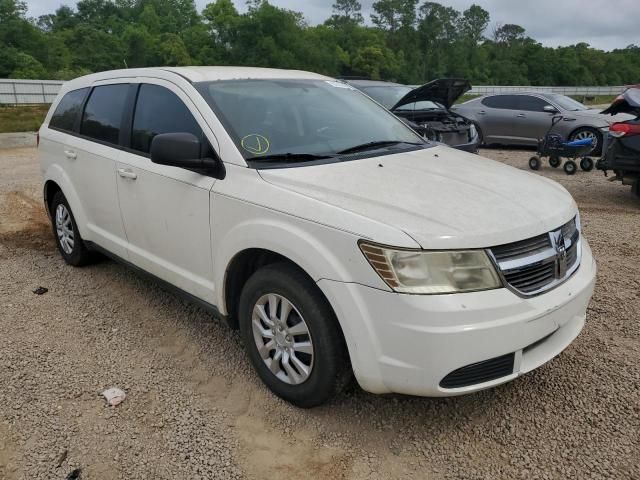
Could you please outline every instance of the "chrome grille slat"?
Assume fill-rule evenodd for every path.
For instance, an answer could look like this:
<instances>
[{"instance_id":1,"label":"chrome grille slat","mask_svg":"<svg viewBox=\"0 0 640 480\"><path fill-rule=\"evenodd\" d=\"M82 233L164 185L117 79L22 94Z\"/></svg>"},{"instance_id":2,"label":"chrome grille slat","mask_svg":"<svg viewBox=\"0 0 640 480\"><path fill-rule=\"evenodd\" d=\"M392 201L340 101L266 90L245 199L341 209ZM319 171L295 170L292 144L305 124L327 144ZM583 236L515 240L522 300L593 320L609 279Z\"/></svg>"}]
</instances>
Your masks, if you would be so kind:
<instances>
[{"instance_id":1,"label":"chrome grille slat","mask_svg":"<svg viewBox=\"0 0 640 480\"><path fill-rule=\"evenodd\" d=\"M580 233L575 218L565 224L550 232L528 239L494 247L488 250L497 264L504 280L511 289L522 295L529 296L538 294L553 288L563 282L573 274L579 265L580 253Z\"/></svg>"},{"instance_id":2,"label":"chrome grille slat","mask_svg":"<svg viewBox=\"0 0 640 480\"><path fill-rule=\"evenodd\" d=\"M528 255L550 248L551 246L548 234L545 234L529 240L520 241L494 248L493 253L496 259L499 260L512 259L516 257Z\"/></svg>"}]
</instances>

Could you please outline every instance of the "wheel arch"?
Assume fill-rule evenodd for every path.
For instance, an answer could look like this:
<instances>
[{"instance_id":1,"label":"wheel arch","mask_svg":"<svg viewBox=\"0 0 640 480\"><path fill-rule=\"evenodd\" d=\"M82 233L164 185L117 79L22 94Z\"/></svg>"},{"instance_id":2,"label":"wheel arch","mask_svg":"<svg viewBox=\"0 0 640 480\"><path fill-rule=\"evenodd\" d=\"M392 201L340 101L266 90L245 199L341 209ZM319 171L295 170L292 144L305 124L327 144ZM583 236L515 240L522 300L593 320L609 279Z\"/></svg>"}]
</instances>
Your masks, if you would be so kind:
<instances>
[{"instance_id":1,"label":"wheel arch","mask_svg":"<svg viewBox=\"0 0 640 480\"><path fill-rule=\"evenodd\" d=\"M50 208L50 202L57 191L62 192L66 199L71 209L81 236L86 240L91 240L88 229L86 228L87 222L87 217L79 197L71 181L64 170L59 165L52 165L47 170L44 177L43 194L46 210L49 216L51 216Z\"/></svg>"}]
</instances>

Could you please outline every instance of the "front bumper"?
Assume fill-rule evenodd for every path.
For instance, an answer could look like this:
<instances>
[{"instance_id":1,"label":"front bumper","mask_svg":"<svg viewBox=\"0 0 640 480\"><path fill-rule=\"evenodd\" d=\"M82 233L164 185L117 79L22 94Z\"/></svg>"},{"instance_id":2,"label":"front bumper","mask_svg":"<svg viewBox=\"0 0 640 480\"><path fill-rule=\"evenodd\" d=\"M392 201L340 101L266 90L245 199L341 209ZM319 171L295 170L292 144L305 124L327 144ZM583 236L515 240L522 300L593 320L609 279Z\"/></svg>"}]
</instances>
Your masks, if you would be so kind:
<instances>
[{"instance_id":1,"label":"front bumper","mask_svg":"<svg viewBox=\"0 0 640 480\"><path fill-rule=\"evenodd\" d=\"M453 148L471 153L478 153L478 149L480 145L479 139L480 138L476 137L476 140L469 143L464 144L454 145Z\"/></svg>"},{"instance_id":2,"label":"front bumper","mask_svg":"<svg viewBox=\"0 0 640 480\"><path fill-rule=\"evenodd\" d=\"M594 289L596 266L587 242L583 239L583 245L581 265L571 278L556 288L537 297L521 298L505 288L481 292L446 295L408 295L379 290L358 284L320 280L318 284L335 309L345 334L355 375L362 388L373 393L397 393L426 396L447 396L473 392L506 382L543 364L559 354L577 337L585 323L586 309ZM496 379L458 388L443 388L440 383L448 374L463 367L512 353L514 358L512 372Z\"/></svg>"}]
</instances>

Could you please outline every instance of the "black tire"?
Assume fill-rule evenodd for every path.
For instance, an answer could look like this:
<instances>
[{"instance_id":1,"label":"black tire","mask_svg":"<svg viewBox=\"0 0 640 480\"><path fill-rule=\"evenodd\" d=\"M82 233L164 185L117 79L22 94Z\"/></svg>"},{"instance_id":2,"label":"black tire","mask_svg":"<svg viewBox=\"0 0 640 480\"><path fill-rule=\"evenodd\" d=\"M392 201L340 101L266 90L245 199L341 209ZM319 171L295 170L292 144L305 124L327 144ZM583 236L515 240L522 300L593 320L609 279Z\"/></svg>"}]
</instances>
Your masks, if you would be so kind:
<instances>
[{"instance_id":1,"label":"black tire","mask_svg":"<svg viewBox=\"0 0 640 480\"><path fill-rule=\"evenodd\" d=\"M569 175L573 175L576 173L577 169L577 165L573 160L570 160L566 161L563 168L566 174Z\"/></svg>"},{"instance_id":2,"label":"black tire","mask_svg":"<svg viewBox=\"0 0 640 480\"><path fill-rule=\"evenodd\" d=\"M529 159L529 168L533 170L539 170L541 165L541 161L539 157L535 156L534 156Z\"/></svg>"},{"instance_id":3,"label":"black tire","mask_svg":"<svg viewBox=\"0 0 640 480\"><path fill-rule=\"evenodd\" d=\"M576 140L584 134L591 134L595 137L596 141L596 146L593 150L589 152L589 155L597 156L601 154L602 150L602 146L603 140L602 135L597 129L589 127L581 127L572 132L569 137L570 141Z\"/></svg>"},{"instance_id":4,"label":"black tire","mask_svg":"<svg viewBox=\"0 0 640 480\"><path fill-rule=\"evenodd\" d=\"M305 273L288 263L279 263L266 266L255 272L244 285L239 302L239 323L240 331L249 359L262 381L279 397L299 407L308 408L322 404L330 398L340 392L348 382L352 374L345 342L335 314L315 283L311 281ZM309 334L305 339L313 345L313 353L311 367L307 379L297 384L291 384L277 377L269 368L259 352L253 329L252 318L255 305L269 294L274 294L289 301L293 306L288 321L294 325L299 324L300 316L308 328ZM276 354L276 350L272 348L266 356L273 365L273 358ZM278 360L280 373L285 374L284 364ZM262 322L263 330L269 331L267 324ZM276 306L276 313L281 314L280 306Z\"/></svg>"},{"instance_id":5,"label":"black tire","mask_svg":"<svg viewBox=\"0 0 640 480\"><path fill-rule=\"evenodd\" d=\"M560 166L561 162L561 161L560 157L555 156L551 156L549 160L549 165L554 168L558 168Z\"/></svg>"},{"instance_id":6,"label":"black tire","mask_svg":"<svg viewBox=\"0 0 640 480\"><path fill-rule=\"evenodd\" d=\"M53 232L58 249L66 263L77 267L86 265L92 263L96 257L94 253L88 250L80 235L76 222L70 207L63 193L59 191L54 194L51 201L50 210ZM73 234L73 246L69 251L65 251L65 247L63 247L61 239L56 227L56 217L59 206L62 206L68 213L71 226L71 230Z\"/></svg>"},{"instance_id":7,"label":"black tire","mask_svg":"<svg viewBox=\"0 0 640 480\"><path fill-rule=\"evenodd\" d=\"M580 167L583 171L587 172L591 171L594 167L594 163L592 159L588 157L585 157L581 159L580 163Z\"/></svg>"}]
</instances>

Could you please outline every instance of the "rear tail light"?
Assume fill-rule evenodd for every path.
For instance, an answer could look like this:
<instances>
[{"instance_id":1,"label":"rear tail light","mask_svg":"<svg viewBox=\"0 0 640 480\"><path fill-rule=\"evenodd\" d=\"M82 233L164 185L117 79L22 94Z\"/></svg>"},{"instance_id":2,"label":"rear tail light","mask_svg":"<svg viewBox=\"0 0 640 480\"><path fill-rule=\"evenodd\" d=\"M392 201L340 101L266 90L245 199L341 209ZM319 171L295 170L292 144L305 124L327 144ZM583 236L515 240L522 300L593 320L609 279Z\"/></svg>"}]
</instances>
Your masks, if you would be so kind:
<instances>
[{"instance_id":1,"label":"rear tail light","mask_svg":"<svg viewBox=\"0 0 640 480\"><path fill-rule=\"evenodd\" d=\"M609 134L615 138L619 138L625 136L640 135L640 124L619 123L615 123L609 127Z\"/></svg>"}]
</instances>

